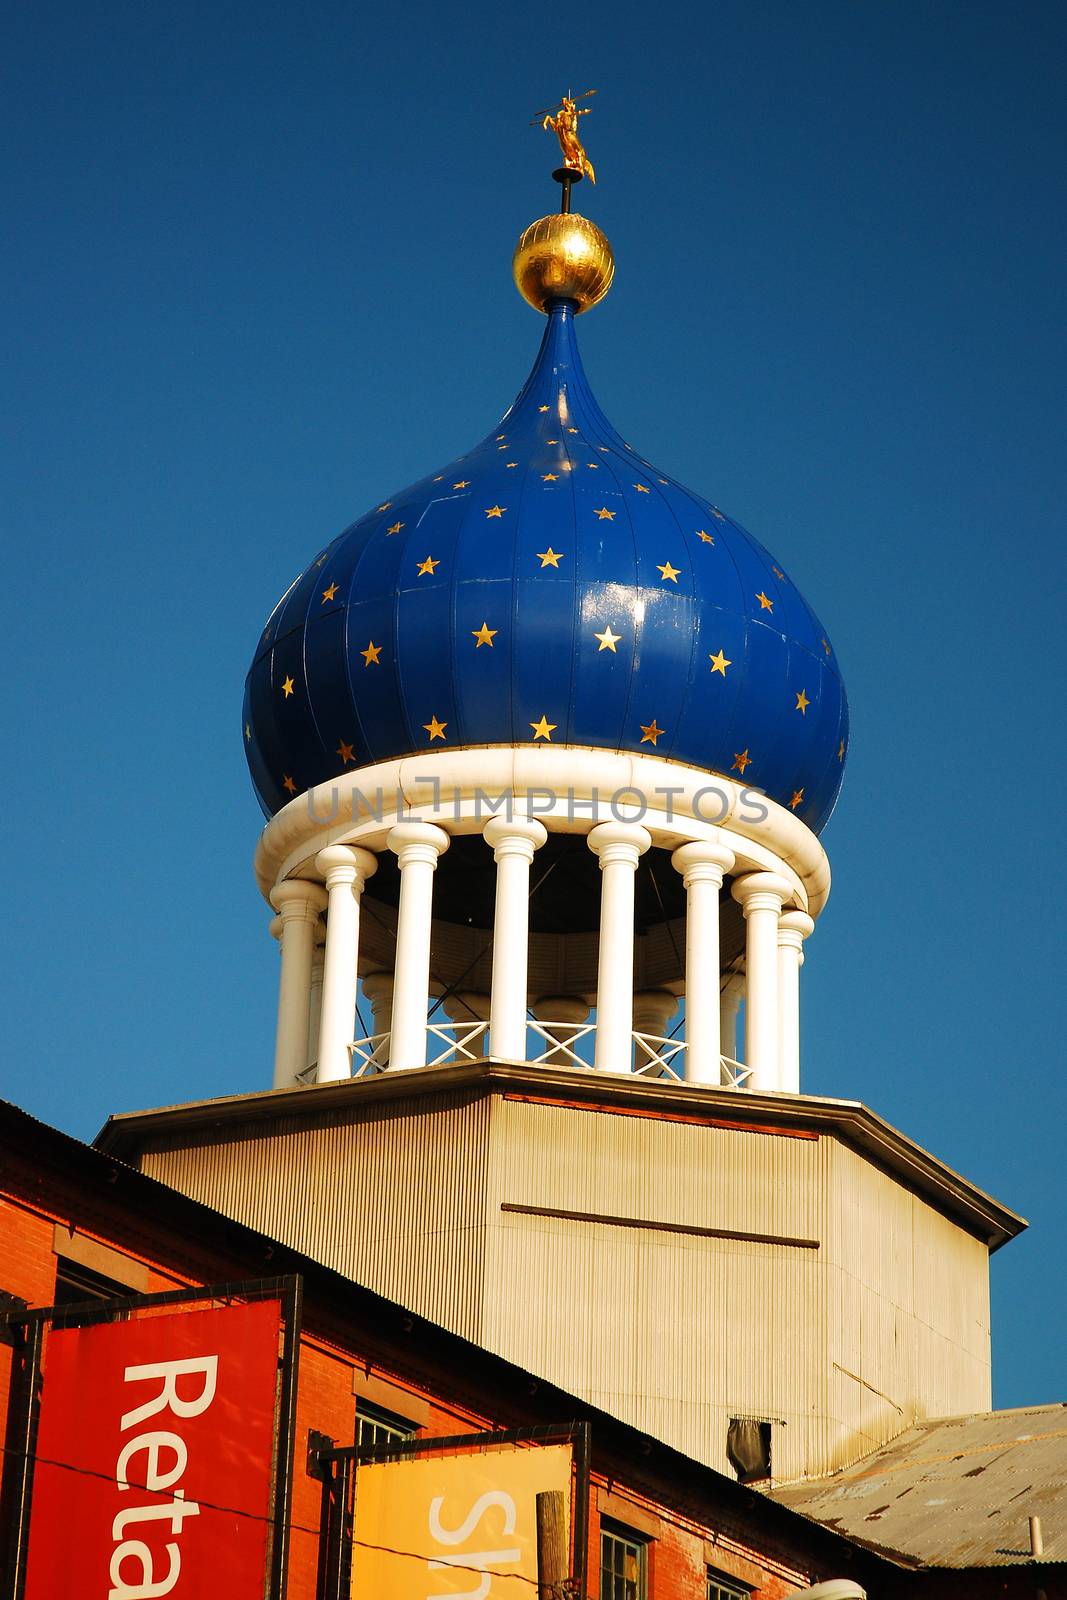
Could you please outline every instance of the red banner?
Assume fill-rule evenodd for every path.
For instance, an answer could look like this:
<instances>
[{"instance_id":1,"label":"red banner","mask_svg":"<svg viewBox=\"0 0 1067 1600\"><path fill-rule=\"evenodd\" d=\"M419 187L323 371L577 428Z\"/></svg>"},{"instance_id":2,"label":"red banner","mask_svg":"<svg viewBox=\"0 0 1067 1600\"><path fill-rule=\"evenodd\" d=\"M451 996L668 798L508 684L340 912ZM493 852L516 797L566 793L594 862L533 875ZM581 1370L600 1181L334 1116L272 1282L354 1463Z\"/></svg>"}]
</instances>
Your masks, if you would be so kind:
<instances>
[{"instance_id":1,"label":"red banner","mask_svg":"<svg viewBox=\"0 0 1067 1600\"><path fill-rule=\"evenodd\" d=\"M159 1595L191 1600L262 1600L271 1503L281 1306L272 1300L252 1304L145 1316L140 1320L53 1331L47 1338L28 1550L26 1600L150 1600Z\"/></svg>"}]
</instances>

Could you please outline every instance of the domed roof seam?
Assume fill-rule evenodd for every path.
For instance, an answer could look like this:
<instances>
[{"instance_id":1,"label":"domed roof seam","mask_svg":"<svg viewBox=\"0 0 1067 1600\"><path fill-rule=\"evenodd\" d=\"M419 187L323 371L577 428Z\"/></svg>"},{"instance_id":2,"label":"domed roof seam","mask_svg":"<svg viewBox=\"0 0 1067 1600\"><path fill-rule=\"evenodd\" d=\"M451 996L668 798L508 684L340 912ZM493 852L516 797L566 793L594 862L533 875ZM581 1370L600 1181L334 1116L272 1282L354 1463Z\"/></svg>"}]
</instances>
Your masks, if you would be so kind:
<instances>
[{"instance_id":1,"label":"domed roof seam","mask_svg":"<svg viewBox=\"0 0 1067 1600\"><path fill-rule=\"evenodd\" d=\"M616 470L614 456L610 454L605 458L604 465L614 482L627 517L632 554L633 586L637 590L639 583L639 559L637 533ZM617 745L620 750L628 749L626 741L637 673L638 635L635 627L621 728L618 734ZM640 624L643 642L645 617L643 613Z\"/></svg>"}]
</instances>

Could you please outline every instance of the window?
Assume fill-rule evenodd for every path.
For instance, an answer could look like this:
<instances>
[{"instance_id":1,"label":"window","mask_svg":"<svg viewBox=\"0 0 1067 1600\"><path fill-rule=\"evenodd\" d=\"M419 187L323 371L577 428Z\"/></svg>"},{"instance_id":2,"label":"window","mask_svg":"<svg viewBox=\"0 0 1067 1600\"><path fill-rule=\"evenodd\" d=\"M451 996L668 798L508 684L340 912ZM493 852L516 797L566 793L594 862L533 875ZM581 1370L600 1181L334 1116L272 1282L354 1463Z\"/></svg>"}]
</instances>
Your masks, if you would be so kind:
<instances>
[{"instance_id":1,"label":"window","mask_svg":"<svg viewBox=\"0 0 1067 1600\"><path fill-rule=\"evenodd\" d=\"M763 1482L771 1477L771 1422L754 1418L735 1418L730 1421L727 1442L727 1456L741 1483Z\"/></svg>"},{"instance_id":2,"label":"window","mask_svg":"<svg viewBox=\"0 0 1067 1600\"><path fill-rule=\"evenodd\" d=\"M707 1574L707 1600L750 1600L751 1594L751 1589L738 1586L735 1582L725 1579L709 1568Z\"/></svg>"},{"instance_id":3,"label":"window","mask_svg":"<svg viewBox=\"0 0 1067 1600\"><path fill-rule=\"evenodd\" d=\"M360 1402L357 1408L356 1431L356 1447L379 1449L393 1443L406 1441L414 1437L416 1430L411 1423L395 1415Z\"/></svg>"},{"instance_id":4,"label":"window","mask_svg":"<svg viewBox=\"0 0 1067 1600\"><path fill-rule=\"evenodd\" d=\"M647 1600L647 1546L642 1540L625 1530L604 1527L601 1536L601 1565L600 1600Z\"/></svg>"},{"instance_id":5,"label":"window","mask_svg":"<svg viewBox=\"0 0 1067 1600\"><path fill-rule=\"evenodd\" d=\"M58 1307L92 1301L130 1298L131 1288L77 1262L60 1256L57 1260L56 1282L54 1292L54 1304ZM124 1320L125 1313L113 1313L110 1317L99 1319L88 1316L67 1321L66 1326L81 1325L85 1322L99 1320Z\"/></svg>"}]
</instances>

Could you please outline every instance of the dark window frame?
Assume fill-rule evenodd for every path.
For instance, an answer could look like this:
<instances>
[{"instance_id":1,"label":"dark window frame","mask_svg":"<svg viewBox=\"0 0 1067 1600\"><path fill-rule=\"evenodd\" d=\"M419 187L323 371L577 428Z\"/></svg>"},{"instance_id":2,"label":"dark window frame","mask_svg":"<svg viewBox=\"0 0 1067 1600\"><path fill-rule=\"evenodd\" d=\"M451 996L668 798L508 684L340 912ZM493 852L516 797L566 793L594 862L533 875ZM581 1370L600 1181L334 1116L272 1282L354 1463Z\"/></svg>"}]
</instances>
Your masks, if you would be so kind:
<instances>
[{"instance_id":1,"label":"dark window frame","mask_svg":"<svg viewBox=\"0 0 1067 1600\"><path fill-rule=\"evenodd\" d=\"M652 1541L645 1535L627 1525L603 1518L600 1527L600 1600L649 1600L649 1552ZM636 1579L631 1583L624 1571L616 1571L616 1561L609 1566L606 1560L606 1543L609 1539L623 1554L632 1551L636 1559L637 1570Z\"/></svg>"},{"instance_id":2,"label":"dark window frame","mask_svg":"<svg viewBox=\"0 0 1067 1600\"><path fill-rule=\"evenodd\" d=\"M70 1258L57 1254L53 1304L59 1307L87 1302L129 1298L131 1292L129 1286L109 1277ZM79 1326L98 1321L115 1322L129 1319L126 1311L117 1311L103 1318L88 1311L84 1317L65 1320L64 1326Z\"/></svg>"},{"instance_id":3,"label":"dark window frame","mask_svg":"<svg viewBox=\"0 0 1067 1600\"><path fill-rule=\"evenodd\" d=\"M706 1573L706 1600L751 1600L752 1587L709 1566Z\"/></svg>"},{"instance_id":4,"label":"dark window frame","mask_svg":"<svg viewBox=\"0 0 1067 1600\"><path fill-rule=\"evenodd\" d=\"M417 1424L399 1414L357 1398L355 1426L355 1443L358 1448L385 1449L392 1443L404 1443L415 1438L419 1430Z\"/></svg>"}]
</instances>

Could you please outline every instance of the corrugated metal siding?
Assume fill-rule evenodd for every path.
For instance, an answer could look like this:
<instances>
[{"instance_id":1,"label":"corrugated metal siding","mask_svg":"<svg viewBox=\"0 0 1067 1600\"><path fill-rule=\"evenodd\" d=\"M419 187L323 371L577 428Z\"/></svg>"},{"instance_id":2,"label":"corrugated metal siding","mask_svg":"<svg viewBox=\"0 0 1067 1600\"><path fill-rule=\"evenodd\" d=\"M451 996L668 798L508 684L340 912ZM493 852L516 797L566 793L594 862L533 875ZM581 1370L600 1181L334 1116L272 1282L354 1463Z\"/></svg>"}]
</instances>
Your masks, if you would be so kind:
<instances>
[{"instance_id":1,"label":"corrugated metal siding","mask_svg":"<svg viewBox=\"0 0 1067 1600\"><path fill-rule=\"evenodd\" d=\"M846 1465L895 1436L921 1416L988 1409L991 1399L988 1275L986 1246L947 1220L924 1201L844 1145L831 1144L834 1177L832 1223L825 1242L831 1287L832 1412L838 1423L839 1441L831 1457L820 1470L829 1471Z\"/></svg>"},{"instance_id":2,"label":"corrugated metal siding","mask_svg":"<svg viewBox=\"0 0 1067 1600\"><path fill-rule=\"evenodd\" d=\"M729 1472L724 1445L730 1416L754 1414L784 1420L788 1426L775 1432L776 1476L793 1475L810 1453L813 1422L825 1384L825 1289L817 1251L504 1213L488 1228L484 1341L518 1362L584 1395L696 1457ZM827 1143L509 1101L495 1102L493 1156L488 1176L490 1211L502 1201L708 1227L822 1239L826 1220Z\"/></svg>"},{"instance_id":3,"label":"corrugated metal siding","mask_svg":"<svg viewBox=\"0 0 1067 1600\"><path fill-rule=\"evenodd\" d=\"M289 1120L234 1131L225 1141L145 1151L143 1170L308 1254L624 1418L723 1471L729 1417L751 1414L781 1421L773 1437L777 1480L832 1472L896 1435L920 1413L984 1410L990 1402L987 1250L904 1187L832 1137L806 1139L510 1099L495 1093L468 1104L459 1094L397 1101L347 1121ZM818 1240L819 1250L664 1233L623 1226L501 1212L501 1203Z\"/></svg>"},{"instance_id":4,"label":"corrugated metal siding","mask_svg":"<svg viewBox=\"0 0 1067 1600\"><path fill-rule=\"evenodd\" d=\"M315 1124L296 1118L235 1131L233 1137L197 1147L145 1150L142 1171L296 1248L352 1278L471 1339L478 1339L482 1284L485 1175L489 1145L487 1101L464 1102L458 1097L443 1097L431 1105L425 1100L394 1102L358 1121Z\"/></svg>"}]
</instances>

